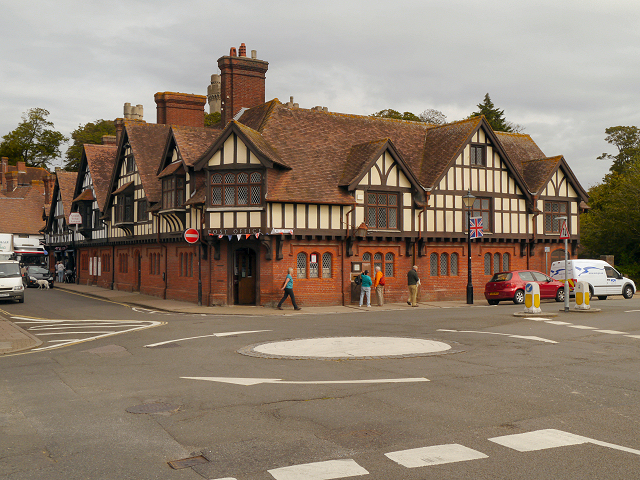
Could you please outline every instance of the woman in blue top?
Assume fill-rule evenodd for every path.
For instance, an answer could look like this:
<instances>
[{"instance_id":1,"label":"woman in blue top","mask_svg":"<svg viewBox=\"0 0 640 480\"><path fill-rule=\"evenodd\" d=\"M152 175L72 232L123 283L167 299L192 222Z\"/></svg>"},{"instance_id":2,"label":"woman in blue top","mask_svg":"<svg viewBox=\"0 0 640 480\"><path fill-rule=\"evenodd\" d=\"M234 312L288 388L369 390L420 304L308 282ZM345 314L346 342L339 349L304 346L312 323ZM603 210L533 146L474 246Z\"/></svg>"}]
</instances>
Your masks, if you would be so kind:
<instances>
[{"instance_id":1,"label":"woman in blue top","mask_svg":"<svg viewBox=\"0 0 640 480\"><path fill-rule=\"evenodd\" d=\"M283 297L280 301L277 307L278 309L283 310L282 305L288 296L290 296L293 305L295 310L300 310L302 309L296 305L293 289L293 279L292 275L293 271L293 268L289 268L288 273L281 288L285 292Z\"/></svg>"},{"instance_id":2,"label":"woman in blue top","mask_svg":"<svg viewBox=\"0 0 640 480\"><path fill-rule=\"evenodd\" d=\"M359 306L362 307L363 305L363 300L365 293L367 297L367 307L370 307L371 295L371 287L373 282L371 278L368 274L368 270L365 270L361 277L361 285L360 302Z\"/></svg>"}]
</instances>

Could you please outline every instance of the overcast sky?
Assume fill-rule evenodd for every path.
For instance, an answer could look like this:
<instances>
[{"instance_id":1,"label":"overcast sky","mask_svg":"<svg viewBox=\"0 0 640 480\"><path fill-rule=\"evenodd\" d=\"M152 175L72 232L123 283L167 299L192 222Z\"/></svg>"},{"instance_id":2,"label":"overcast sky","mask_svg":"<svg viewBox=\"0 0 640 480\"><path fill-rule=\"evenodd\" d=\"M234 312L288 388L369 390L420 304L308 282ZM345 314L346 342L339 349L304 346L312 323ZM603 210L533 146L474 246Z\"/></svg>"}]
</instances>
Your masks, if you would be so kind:
<instances>
[{"instance_id":1,"label":"overcast sky","mask_svg":"<svg viewBox=\"0 0 640 480\"><path fill-rule=\"evenodd\" d=\"M162 90L205 95L211 74L218 73L217 59L244 42L248 51L257 50L259 59L269 62L265 97L286 102L291 95L303 109L322 104L332 111L366 115L387 108L418 114L430 107L444 112L448 121L460 120L476 110L487 92L509 122L521 125L548 156L563 155L585 189L601 181L611 163L595 159L604 152L616 153L616 149L605 142L605 128L620 125L640 125L640 27L640 4L639 0L463 1L449 0L341 1L161 0L110 0L106 2L25 0L0 0L0 67L0 137L14 129L28 109L38 107L50 110L49 118L64 135L89 121L122 117L124 103L143 104L147 122L156 121L154 94Z\"/></svg>"}]
</instances>

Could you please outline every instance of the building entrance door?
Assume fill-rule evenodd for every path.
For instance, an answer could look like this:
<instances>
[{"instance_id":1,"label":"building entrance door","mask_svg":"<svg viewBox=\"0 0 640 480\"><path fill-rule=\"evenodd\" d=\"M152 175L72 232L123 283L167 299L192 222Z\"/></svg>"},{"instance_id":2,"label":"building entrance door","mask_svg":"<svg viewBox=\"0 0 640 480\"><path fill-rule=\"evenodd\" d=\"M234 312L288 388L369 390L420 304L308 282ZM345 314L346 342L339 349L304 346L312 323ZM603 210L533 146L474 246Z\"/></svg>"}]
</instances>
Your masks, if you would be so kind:
<instances>
[{"instance_id":1,"label":"building entrance door","mask_svg":"<svg viewBox=\"0 0 640 480\"><path fill-rule=\"evenodd\" d=\"M241 305L254 305L256 302L256 254L254 250L250 248L243 248L235 251L234 272L234 303Z\"/></svg>"}]
</instances>

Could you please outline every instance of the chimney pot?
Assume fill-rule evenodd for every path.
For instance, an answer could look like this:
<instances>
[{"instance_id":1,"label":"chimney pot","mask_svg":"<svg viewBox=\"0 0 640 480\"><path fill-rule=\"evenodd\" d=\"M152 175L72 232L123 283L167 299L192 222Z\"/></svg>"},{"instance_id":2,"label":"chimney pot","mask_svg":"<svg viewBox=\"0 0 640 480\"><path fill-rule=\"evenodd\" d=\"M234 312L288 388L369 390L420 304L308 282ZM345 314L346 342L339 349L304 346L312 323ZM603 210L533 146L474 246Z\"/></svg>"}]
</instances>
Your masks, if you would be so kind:
<instances>
[{"instance_id":1,"label":"chimney pot","mask_svg":"<svg viewBox=\"0 0 640 480\"><path fill-rule=\"evenodd\" d=\"M246 47L245 43L241 43L241 45L239 48L239 56L242 57L246 57Z\"/></svg>"},{"instance_id":2,"label":"chimney pot","mask_svg":"<svg viewBox=\"0 0 640 480\"><path fill-rule=\"evenodd\" d=\"M237 55L236 49L235 47L231 47L230 50L230 52L229 56L236 57Z\"/></svg>"},{"instance_id":3,"label":"chimney pot","mask_svg":"<svg viewBox=\"0 0 640 480\"><path fill-rule=\"evenodd\" d=\"M251 58L253 59L257 59L257 50L251 50Z\"/></svg>"}]
</instances>

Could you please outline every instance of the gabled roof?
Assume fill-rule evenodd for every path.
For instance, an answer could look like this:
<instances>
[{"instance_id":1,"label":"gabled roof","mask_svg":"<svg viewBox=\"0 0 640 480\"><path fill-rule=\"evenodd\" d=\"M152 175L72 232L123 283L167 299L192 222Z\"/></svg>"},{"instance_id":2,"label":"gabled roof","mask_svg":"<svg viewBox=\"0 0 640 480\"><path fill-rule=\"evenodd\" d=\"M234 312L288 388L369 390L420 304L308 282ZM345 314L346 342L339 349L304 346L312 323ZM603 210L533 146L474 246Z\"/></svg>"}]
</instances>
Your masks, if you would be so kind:
<instances>
[{"instance_id":1,"label":"gabled roof","mask_svg":"<svg viewBox=\"0 0 640 480\"><path fill-rule=\"evenodd\" d=\"M105 201L108 194L110 178L116 158L117 146L113 145L101 145L85 144L83 150L83 157L81 161L79 172L83 174L84 168L88 168L91 175L93 185L99 210L103 211ZM77 179L76 192L79 192L82 188L82 175L79 174Z\"/></svg>"},{"instance_id":2,"label":"gabled roof","mask_svg":"<svg viewBox=\"0 0 640 480\"><path fill-rule=\"evenodd\" d=\"M495 132L496 136L497 136L514 165L522 171L521 165L524 160L542 159L547 157L528 134L513 133L507 132Z\"/></svg>"},{"instance_id":3,"label":"gabled roof","mask_svg":"<svg viewBox=\"0 0 640 480\"><path fill-rule=\"evenodd\" d=\"M221 135L222 130L204 127L190 127L171 125L171 134L175 140L181 159L187 166L193 166L196 162L215 141ZM170 138L167 144L171 144Z\"/></svg>"},{"instance_id":4,"label":"gabled roof","mask_svg":"<svg viewBox=\"0 0 640 480\"><path fill-rule=\"evenodd\" d=\"M133 123L129 123L125 122L125 128L145 194L149 202L154 203L160 200L161 196L161 185L157 178L157 170L159 162L161 161L167 136L169 133L170 127L166 125Z\"/></svg>"},{"instance_id":5,"label":"gabled roof","mask_svg":"<svg viewBox=\"0 0 640 480\"><path fill-rule=\"evenodd\" d=\"M45 208L43 195L37 188L31 187L26 187L22 191L22 197L14 197L0 196L0 232L4 233L23 234L38 234L45 225L43 213Z\"/></svg>"},{"instance_id":6,"label":"gabled roof","mask_svg":"<svg viewBox=\"0 0 640 480\"><path fill-rule=\"evenodd\" d=\"M54 219L58 193L59 191L60 194L65 221L68 221L68 217L71 212L72 203L78 172L69 172L61 170L56 170L55 175L56 177L52 194L52 201L49 207L49 214L47 218L46 228L50 230Z\"/></svg>"}]
</instances>

